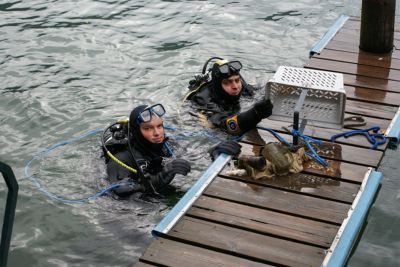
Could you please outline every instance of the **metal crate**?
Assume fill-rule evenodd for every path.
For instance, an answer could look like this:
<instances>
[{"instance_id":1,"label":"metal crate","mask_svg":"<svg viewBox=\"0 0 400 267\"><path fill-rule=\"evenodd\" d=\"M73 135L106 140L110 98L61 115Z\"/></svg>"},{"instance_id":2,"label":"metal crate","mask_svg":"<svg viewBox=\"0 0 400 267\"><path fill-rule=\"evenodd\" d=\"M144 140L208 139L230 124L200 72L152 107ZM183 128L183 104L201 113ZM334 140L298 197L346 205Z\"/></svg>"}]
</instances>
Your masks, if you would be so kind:
<instances>
[{"instance_id":1,"label":"metal crate","mask_svg":"<svg viewBox=\"0 0 400 267\"><path fill-rule=\"evenodd\" d=\"M272 79L270 79L266 85L266 97L272 100L274 106L272 114L268 119L292 122L296 105L300 97L302 90L305 89L307 93L299 114L300 119L307 119L307 123L313 125L330 128L343 128L344 115L346 96L343 83L343 75L339 73L330 72L283 66L280 66Z\"/></svg>"}]
</instances>

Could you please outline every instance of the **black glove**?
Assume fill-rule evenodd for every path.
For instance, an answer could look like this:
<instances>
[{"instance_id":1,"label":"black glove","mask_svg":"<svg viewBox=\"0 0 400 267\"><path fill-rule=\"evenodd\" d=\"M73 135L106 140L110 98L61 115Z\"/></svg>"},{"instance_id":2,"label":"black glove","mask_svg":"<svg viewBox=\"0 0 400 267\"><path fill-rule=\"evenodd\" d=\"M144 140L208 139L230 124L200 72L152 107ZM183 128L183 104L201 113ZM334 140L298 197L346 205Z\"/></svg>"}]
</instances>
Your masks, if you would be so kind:
<instances>
[{"instance_id":1,"label":"black glove","mask_svg":"<svg viewBox=\"0 0 400 267\"><path fill-rule=\"evenodd\" d=\"M264 99L260 101L259 101L254 104L253 109L255 111L257 118L257 119L261 120L268 117L272 114L273 105L270 100L271 99Z\"/></svg>"},{"instance_id":2,"label":"black glove","mask_svg":"<svg viewBox=\"0 0 400 267\"><path fill-rule=\"evenodd\" d=\"M181 159L176 159L171 162L167 164L166 165L166 172L169 172L167 173L175 175L178 174L186 175L191 171L191 167L190 164L187 160Z\"/></svg>"},{"instance_id":3,"label":"black glove","mask_svg":"<svg viewBox=\"0 0 400 267\"><path fill-rule=\"evenodd\" d=\"M130 178L125 178L120 181L119 180L120 186L113 189L113 192L117 194L120 197L126 197L134 193L139 192L144 192L145 190L145 186L135 181Z\"/></svg>"},{"instance_id":4,"label":"black glove","mask_svg":"<svg viewBox=\"0 0 400 267\"><path fill-rule=\"evenodd\" d=\"M210 155L213 160L220 154L223 153L234 156L240 154L241 150L241 146L238 142L231 140L227 141L223 141L218 144L210 149L209 151Z\"/></svg>"},{"instance_id":5,"label":"black glove","mask_svg":"<svg viewBox=\"0 0 400 267\"><path fill-rule=\"evenodd\" d=\"M253 107L246 111L242 112L237 115L237 122L238 126L240 129L240 133L243 133L248 131L253 128L255 128L258 123L263 119L269 117L272 113L273 105L269 99L267 100L262 100L255 103ZM229 122L230 118L229 119L228 117L227 122ZM228 131L229 133L229 129L228 127Z\"/></svg>"}]
</instances>

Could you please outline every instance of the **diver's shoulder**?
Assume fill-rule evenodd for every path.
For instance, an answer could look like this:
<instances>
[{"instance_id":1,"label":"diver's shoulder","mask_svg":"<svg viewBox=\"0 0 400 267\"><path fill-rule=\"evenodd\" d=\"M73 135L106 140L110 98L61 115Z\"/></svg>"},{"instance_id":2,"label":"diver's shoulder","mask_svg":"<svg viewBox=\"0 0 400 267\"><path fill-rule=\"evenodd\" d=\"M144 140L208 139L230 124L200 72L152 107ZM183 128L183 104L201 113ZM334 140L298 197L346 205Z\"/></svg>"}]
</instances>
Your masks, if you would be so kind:
<instances>
[{"instance_id":1,"label":"diver's shoulder","mask_svg":"<svg viewBox=\"0 0 400 267\"><path fill-rule=\"evenodd\" d=\"M190 98L188 99L196 103L200 104L204 104L210 101L211 97L211 92L209 84L204 84L204 85L199 88L199 89L192 93Z\"/></svg>"}]
</instances>

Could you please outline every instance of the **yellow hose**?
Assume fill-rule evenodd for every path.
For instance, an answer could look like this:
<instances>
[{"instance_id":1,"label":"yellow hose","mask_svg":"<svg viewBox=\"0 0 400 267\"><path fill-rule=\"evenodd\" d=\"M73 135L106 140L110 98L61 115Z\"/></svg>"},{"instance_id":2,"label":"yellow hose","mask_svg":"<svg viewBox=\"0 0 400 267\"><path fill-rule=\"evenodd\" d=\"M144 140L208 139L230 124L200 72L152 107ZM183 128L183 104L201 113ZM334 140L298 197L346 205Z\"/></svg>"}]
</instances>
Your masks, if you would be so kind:
<instances>
[{"instance_id":1,"label":"yellow hose","mask_svg":"<svg viewBox=\"0 0 400 267\"><path fill-rule=\"evenodd\" d=\"M107 150L107 155L112 159L118 164L122 167L130 171L130 172L137 173L137 170L127 165L118 159L113 155L112 155L110 151Z\"/></svg>"},{"instance_id":2,"label":"yellow hose","mask_svg":"<svg viewBox=\"0 0 400 267\"><path fill-rule=\"evenodd\" d=\"M180 110L183 104L187 99L189 96L190 95L198 91L206 82L202 82L197 88L190 91L186 94L178 106L177 111L178 117L178 121L181 126L182 124L182 119L180 114Z\"/></svg>"}]
</instances>

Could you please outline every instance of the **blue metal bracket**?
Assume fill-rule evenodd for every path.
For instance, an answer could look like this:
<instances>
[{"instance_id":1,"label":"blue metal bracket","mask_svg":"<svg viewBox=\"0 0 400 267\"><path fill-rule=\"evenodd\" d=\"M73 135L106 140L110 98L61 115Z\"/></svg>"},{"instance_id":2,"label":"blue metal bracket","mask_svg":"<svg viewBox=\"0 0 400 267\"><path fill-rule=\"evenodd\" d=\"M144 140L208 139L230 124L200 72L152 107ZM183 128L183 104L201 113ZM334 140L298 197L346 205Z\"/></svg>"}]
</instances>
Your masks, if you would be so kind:
<instances>
[{"instance_id":1,"label":"blue metal bracket","mask_svg":"<svg viewBox=\"0 0 400 267\"><path fill-rule=\"evenodd\" d=\"M1 162L0 163L0 171L2 174L9 190L7 195L7 199L3 223L1 238L0 249L0 267L6 267L7 265L8 255L11 239L13 225L17 200L18 192L18 184L16 180L13 172L10 166Z\"/></svg>"},{"instance_id":2,"label":"blue metal bracket","mask_svg":"<svg viewBox=\"0 0 400 267\"><path fill-rule=\"evenodd\" d=\"M330 28L323 36L317 44L315 44L313 48L310 51L310 58L315 54L319 54L328 43L336 34L348 19L349 17L345 15L341 15L336 21Z\"/></svg>"},{"instance_id":3,"label":"blue metal bracket","mask_svg":"<svg viewBox=\"0 0 400 267\"><path fill-rule=\"evenodd\" d=\"M371 206L378 191L382 177L382 173L370 170L367 173L365 178L349 212L347 217L342 224L323 262L322 266L331 267L336 267L345 266L357 237L362 227Z\"/></svg>"},{"instance_id":4,"label":"blue metal bracket","mask_svg":"<svg viewBox=\"0 0 400 267\"><path fill-rule=\"evenodd\" d=\"M385 136L390 139L390 145L396 147L398 145L400 137L400 106L397 112L391 122L385 133Z\"/></svg>"},{"instance_id":5,"label":"blue metal bracket","mask_svg":"<svg viewBox=\"0 0 400 267\"><path fill-rule=\"evenodd\" d=\"M158 236L161 234L167 234L169 231L186 212L196 200L200 197L202 193L214 179L224 167L231 159L231 156L223 153L218 156L218 157L209 167L203 174L196 182L185 194L171 210L152 231L152 236Z\"/></svg>"}]
</instances>

